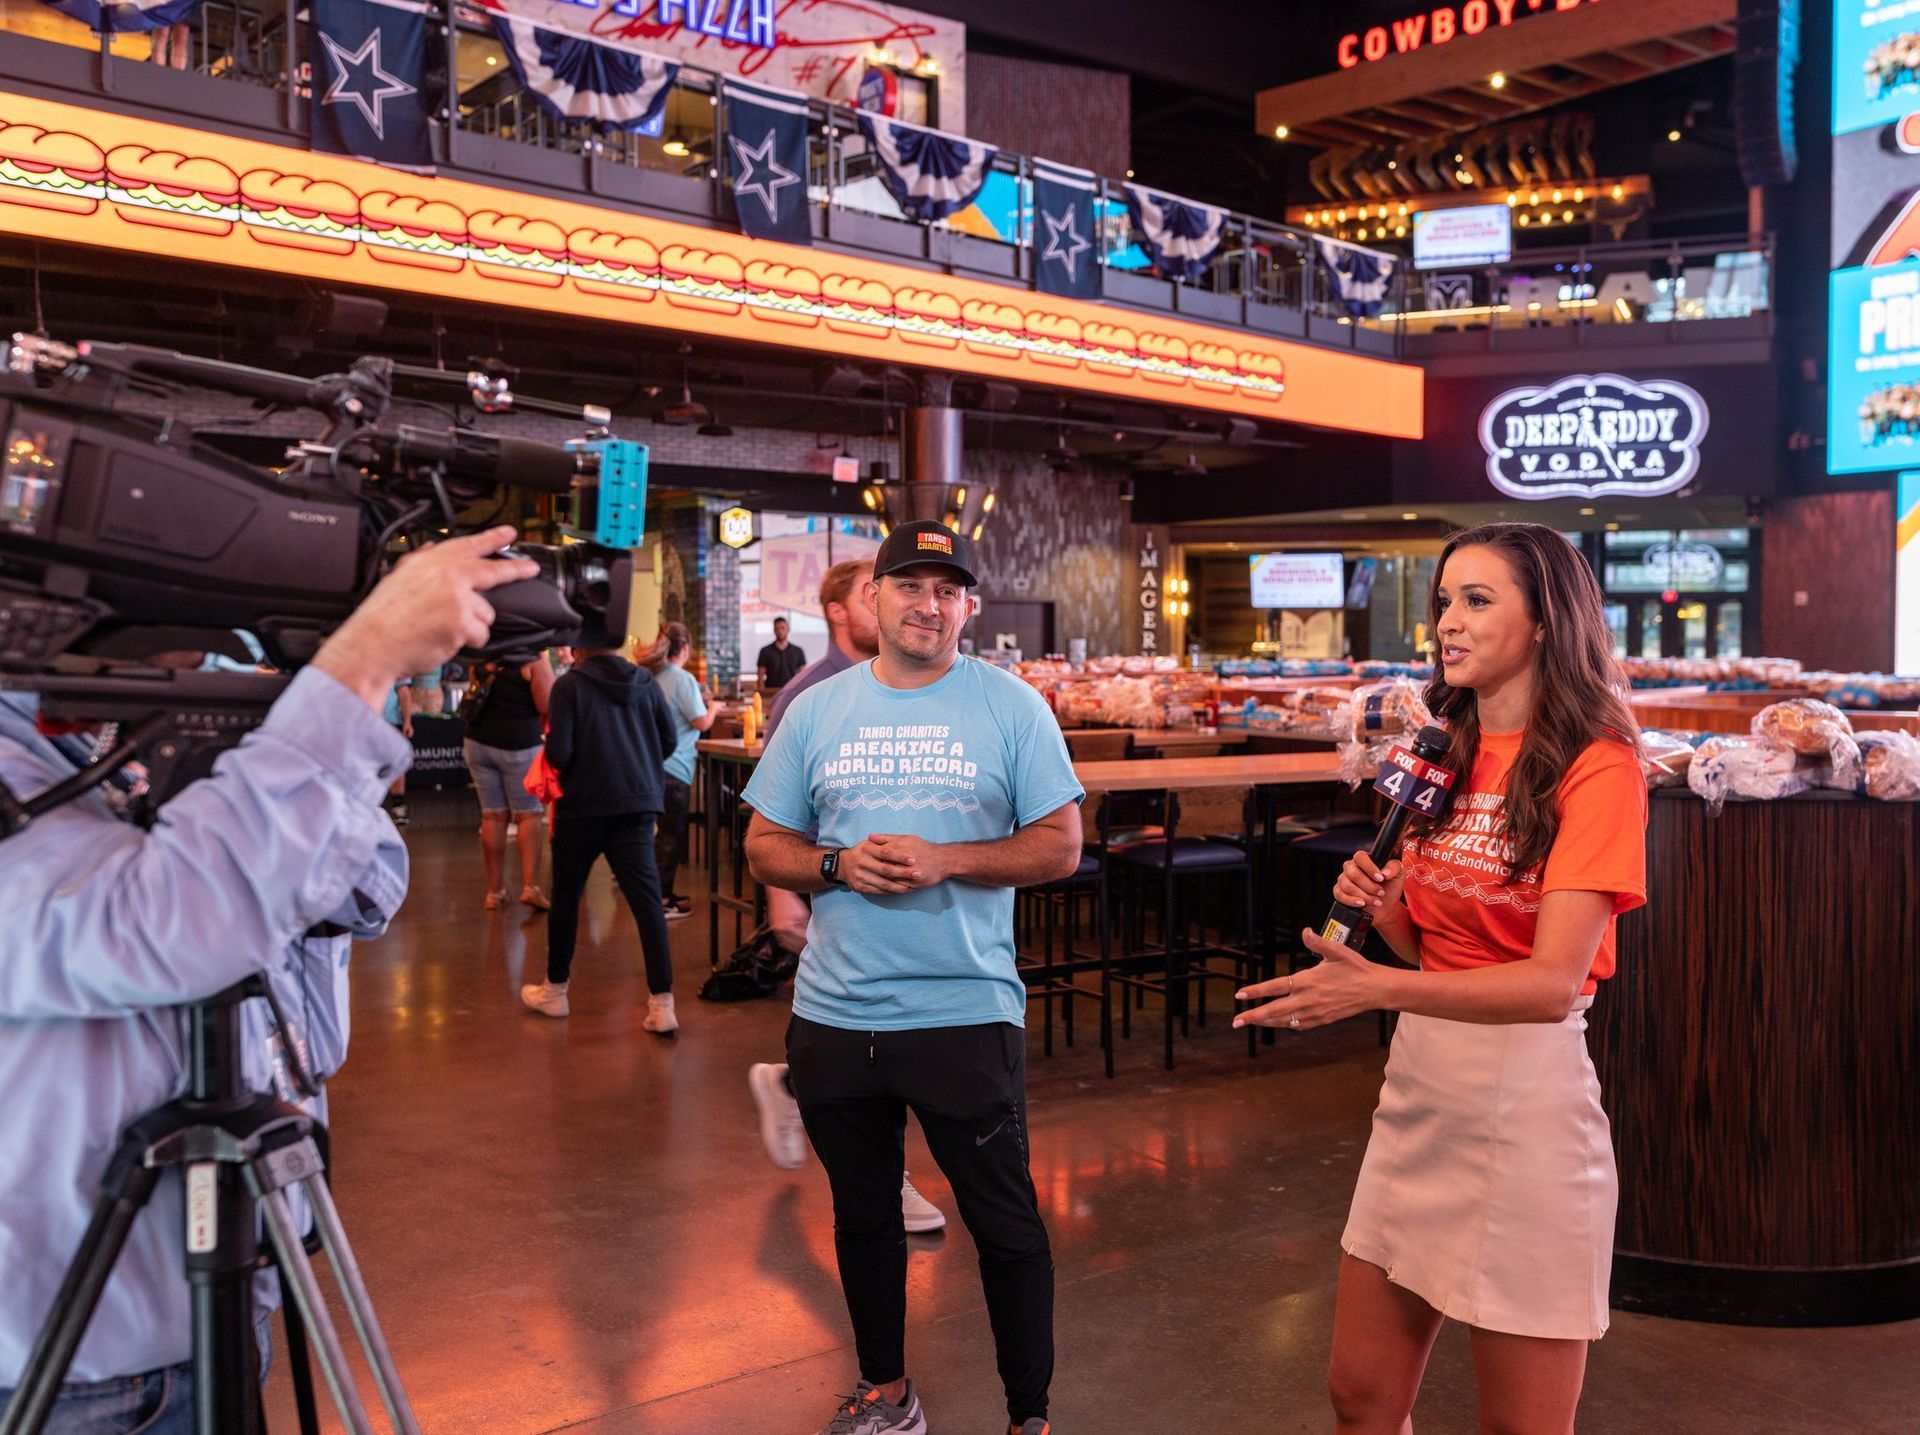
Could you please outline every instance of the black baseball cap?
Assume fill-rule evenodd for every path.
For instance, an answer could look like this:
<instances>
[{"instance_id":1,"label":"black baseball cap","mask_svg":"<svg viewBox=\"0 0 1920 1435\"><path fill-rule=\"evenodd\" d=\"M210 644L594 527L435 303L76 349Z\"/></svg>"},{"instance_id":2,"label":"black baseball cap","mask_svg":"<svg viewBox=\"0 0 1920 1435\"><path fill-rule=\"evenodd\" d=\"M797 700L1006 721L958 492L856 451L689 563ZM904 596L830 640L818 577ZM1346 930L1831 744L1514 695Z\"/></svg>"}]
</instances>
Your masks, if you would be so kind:
<instances>
[{"instance_id":1,"label":"black baseball cap","mask_svg":"<svg viewBox=\"0 0 1920 1435\"><path fill-rule=\"evenodd\" d=\"M873 575L876 581L894 572L921 565L934 564L956 570L968 588L979 587L973 568L972 542L938 521L914 521L894 528L882 544L875 557Z\"/></svg>"}]
</instances>

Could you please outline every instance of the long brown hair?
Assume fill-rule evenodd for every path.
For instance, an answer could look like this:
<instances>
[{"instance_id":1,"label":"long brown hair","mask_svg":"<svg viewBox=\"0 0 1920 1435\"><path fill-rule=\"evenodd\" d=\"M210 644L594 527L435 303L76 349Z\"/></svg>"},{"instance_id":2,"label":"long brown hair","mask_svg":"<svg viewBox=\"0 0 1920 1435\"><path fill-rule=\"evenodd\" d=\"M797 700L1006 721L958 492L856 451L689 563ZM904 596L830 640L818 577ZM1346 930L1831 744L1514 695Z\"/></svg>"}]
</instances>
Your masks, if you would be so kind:
<instances>
[{"instance_id":1,"label":"long brown hair","mask_svg":"<svg viewBox=\"0 0 1920 1435\"><path fill-rule=\"evenodd\" d=\"M1615 741L1639 755L1639 727L1621 693L1622 680L1604 615L1601 589L1588 563L1556 530L1532 523L1492 523L1454 534L1443 548L1429 600L1429 626L1437 641L1440 584L1448 559L1461 548L1482 547L1497 551L1507 562L1523 595L1528 616L1544 630L1535 657L1532 705L1520 751L1507 777L1502 823L1504 837L1510 848L1509 881L1515 881L1548 856L1558 832L1557 790L1573 762L1596 740ZM1476 759L1480 733L1475 690L1450 686L1443 664L1437 664L1425 695L1431 713L1448 727L1453 739L1444 764L1456 774L1455 791L1463 791ZM1444 822L1424 824L1428 830L1444 830Z\"/></svg>"}]
</instances>

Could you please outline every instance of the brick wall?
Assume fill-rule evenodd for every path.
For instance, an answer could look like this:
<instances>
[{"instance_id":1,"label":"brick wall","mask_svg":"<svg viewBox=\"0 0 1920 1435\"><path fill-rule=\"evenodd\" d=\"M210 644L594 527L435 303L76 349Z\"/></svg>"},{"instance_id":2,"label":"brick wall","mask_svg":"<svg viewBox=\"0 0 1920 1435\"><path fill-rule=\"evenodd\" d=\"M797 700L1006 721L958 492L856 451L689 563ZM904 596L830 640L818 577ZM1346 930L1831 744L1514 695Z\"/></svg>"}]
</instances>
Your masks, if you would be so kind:
<instances>
[{"instance_id":1,"label":"brick wall","mask_svg":"<svg viewBox=\"0 0 1920 1435\"><path fill-rule=\"evenodd\" d=\"M1083 167L1117 180L1125 175L1131 162L1130 83L1125 74L975 52L968 53L968 134L1017 153Z\"/></svg>"},{"instance_id":2,"label":"brick wall","mask_svg":"<svg viewBox=\"0 0 1920 1435\"><path fill-rule=\"evenodd\" d=\"M1795 658L1812 667L1844 671L1888 671L1893 663L1893 516L1890 492L1845 493L1776 500L1766 503L1762 531L1760 646L1768 655ZM1797 593L1807 595L1804 606L1795 602Z\"/></svg>"}]
</instances>

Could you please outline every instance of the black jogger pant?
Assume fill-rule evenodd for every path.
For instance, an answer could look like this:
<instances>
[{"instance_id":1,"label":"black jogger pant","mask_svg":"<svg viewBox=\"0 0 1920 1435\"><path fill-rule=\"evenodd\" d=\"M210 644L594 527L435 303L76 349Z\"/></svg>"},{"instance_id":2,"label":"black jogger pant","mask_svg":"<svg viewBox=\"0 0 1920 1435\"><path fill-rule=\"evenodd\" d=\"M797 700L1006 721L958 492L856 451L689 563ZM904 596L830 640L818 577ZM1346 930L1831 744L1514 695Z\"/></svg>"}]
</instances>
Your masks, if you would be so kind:
<instances>
[{"instance_id":1,"label":"black jogger pant","mask_svg":"<svg viewBox=\"0 0 1920 1435\"><path fill-rule=\"evenodd\" d=\"M568 981L577 935L580 906L592 868L599 857L605 855L637 923L645 961L649 991L658 995L671 991L672 971L669 944L653 850L654 813L638 813L599 817L557 816L552 837L552 907L548 920L548 981L559 985Z\"/></svg>"},{"instance_id":2,"label":"black jogger pant","mask_svg":"<svg viewBox=\"0 0 1920 1435\"><path fill-rule=\"evenodd\" d=\"M666 774L663 780L664 810L656 827L654 843L656 866L662 895L670 898L674 893L678 869L684 857L688 831L690 785Z\"/></svg>"},{"instance_id":3,"label":"black jogger pant","mask_svg":"<svg viewBox=\"0 0 1920 1435\"><path fill-rule=\"evenodd\" d=\"M906 1244L901 1207L906 1112L913 1111L978 1249L982 1280L1012 1425L1046 1415L1053 1368L1053 1262L1027 1160L1024 1031L1007 1023L870 1033L826 1026L795 1016L787 1033L790 1078L807 1133L829 1176L834 1203L836 1256L855 1335L861 1377L877 1386L904 1376Z\"/></svg>"}]
</instances>

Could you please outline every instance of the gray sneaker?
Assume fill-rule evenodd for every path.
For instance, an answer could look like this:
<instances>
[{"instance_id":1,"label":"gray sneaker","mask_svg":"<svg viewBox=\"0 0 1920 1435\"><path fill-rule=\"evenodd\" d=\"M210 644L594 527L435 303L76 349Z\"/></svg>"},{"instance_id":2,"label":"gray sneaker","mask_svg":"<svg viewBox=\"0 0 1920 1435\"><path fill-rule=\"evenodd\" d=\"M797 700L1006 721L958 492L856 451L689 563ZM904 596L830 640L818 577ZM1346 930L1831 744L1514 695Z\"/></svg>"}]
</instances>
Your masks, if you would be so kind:
<instances>
[{"instance_id":1,"label":"gray sneaker","mask_svg":"<svg viewBox=\"0 0 1920 1435\"><path fill-rule=\"evenodd\" d=\"M926 1435L927 1426L922 1407L909 1379L903 1404L895 1405L881 1398L873 1386L864 1380L859 1382L853 1395L844 1398L834 1417L818 1435Z\"/></svg>"}]
</instances>

